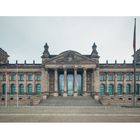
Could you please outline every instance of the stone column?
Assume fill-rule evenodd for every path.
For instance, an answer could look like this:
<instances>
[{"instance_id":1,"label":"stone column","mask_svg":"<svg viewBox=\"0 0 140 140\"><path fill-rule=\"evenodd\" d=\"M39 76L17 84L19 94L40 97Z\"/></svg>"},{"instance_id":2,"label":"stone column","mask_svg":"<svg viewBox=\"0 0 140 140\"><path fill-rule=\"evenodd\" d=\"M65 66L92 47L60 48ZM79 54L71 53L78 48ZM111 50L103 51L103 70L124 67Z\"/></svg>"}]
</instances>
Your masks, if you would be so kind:
<instances>
[{"instance_id":1,"label":"stone column","mask_svg":"<svg viewBox=\"0 0 140 140\"><path fill-rule=\"evenodd\" d=\"M123 78L123 93L126 93L126 73L124 73Z\"/></svg>"},{"instance_id":2,"label":"stone column","mask_svg":"<svg viewBox=\"0 0 140 140\"><path fill-rule=\"evenodd\" d=\"M115 73L114 85L115 91L115 95L117 92L117 73Z\"/></svg>"},{"instance_id":3,"label":"stone column","mask_svg":"<svg viewBox=\"0 0 140 140\"><path fill-rule=\"evenodd\" d=\"M55 73L54 86L54 96L58 96L58 72L56 68L54 72Z\"/></svg>"},{"instance_id":4,"label":"stone column","mask_svg":"<svg viewBox=\"0 0 140 140\"><path fill-rule=\"evenodd\" d=\"M85 67L83 70L83 95L86 96L87 96L87 92L86 94L87 90L87 72Z\"/></svg>"},{"instance_id":5,"label":"stone column","mask_svg":"<svg viewBox=\"0 0 140 140\"><path fill-rule=\"evenodd\" d=\"M74 69L74 96L77 96L78 95L77 88L77 69Z\"/></svg>"},{"instance_id":6,"label":"stone column","mask_svg":"<svg viewBox=\"0 0 140 140\"><path fill-rule=\"evenodd\" d=\"M67 96L67 69L64 69L64 91L63 96Z\"/></svg>"}]
</instances>

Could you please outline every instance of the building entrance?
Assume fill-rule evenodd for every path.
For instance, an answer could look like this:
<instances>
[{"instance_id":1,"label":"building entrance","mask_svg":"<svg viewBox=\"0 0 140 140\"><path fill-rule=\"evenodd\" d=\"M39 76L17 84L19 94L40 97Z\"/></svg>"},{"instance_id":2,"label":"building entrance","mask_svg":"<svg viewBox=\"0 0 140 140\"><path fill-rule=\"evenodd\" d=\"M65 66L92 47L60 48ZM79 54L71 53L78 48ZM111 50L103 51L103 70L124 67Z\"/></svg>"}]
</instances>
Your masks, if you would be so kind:
<instances>
[{"instance_id":1,"label":"building entrance","mask_svg":"<svg viewBox=\"0 0 140 140\"><path fill-rule=\"evenodd\" d=\"M68 74L67 77L67 96L72 96L73 94L73 88L74 86L73 81L74 83L73 78L73 74Z\"/></svg>"},{"instance_id":2,"label":"building entrance","mask_svg":"<svg viewBox=\"0 0 140 140\"><path fill-rule=\"evenodd\" d=\"M74 87L76 89L79 96L82 95L82 90L83 92L82 85L82 75L81 74L77 74L76 79L77 83L76 81L76 84L74 84L74 74L72 73L68 73L67 76L67 82L66 80L67 86L67 96L73 96L74 94ZM64 92L64 75L62 72L60 75L59 73L58 88L59 96L63 96Z\"/></svg>"}]
</instances>

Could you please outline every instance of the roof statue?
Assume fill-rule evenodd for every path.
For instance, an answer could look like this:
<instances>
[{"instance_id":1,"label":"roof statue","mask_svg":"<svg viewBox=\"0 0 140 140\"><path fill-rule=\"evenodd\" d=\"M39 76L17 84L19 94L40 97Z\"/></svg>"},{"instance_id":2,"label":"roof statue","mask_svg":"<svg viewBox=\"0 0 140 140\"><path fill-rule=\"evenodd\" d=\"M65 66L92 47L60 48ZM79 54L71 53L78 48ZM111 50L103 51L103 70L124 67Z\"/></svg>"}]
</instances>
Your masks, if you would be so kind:
<instances>
[{"instance_id":1,"label":"roof statue","mask_svg":"<svg viewBox=\"0 0 140 140\"><path fill-rule=\"evenodd\" d=\"M99 57L98 54L97 49L96 51L97 45L96 46L95 41L92 47L91 59L92 58Z\"/></svg>"},{"instance_id":2,"label":"roof statue","mask_svg":"<svg viewBox=\"0 0 140 140\"><path fill-rule=\"evenodd\" d=\"M44 51L42 57L43 58L49 58L50 56L50 54L48 50L49 48L48 44L46 43L44 46Z\"/></svg>"}]
</instances>

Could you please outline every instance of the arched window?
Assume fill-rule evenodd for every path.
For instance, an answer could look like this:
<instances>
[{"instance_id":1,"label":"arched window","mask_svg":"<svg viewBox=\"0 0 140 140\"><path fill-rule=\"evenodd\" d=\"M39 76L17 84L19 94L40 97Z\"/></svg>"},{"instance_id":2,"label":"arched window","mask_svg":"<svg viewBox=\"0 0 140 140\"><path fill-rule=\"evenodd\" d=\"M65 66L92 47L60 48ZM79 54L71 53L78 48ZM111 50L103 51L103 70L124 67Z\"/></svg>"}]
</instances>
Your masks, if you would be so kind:
<instances>
[{"instance_id":1,"label":"arched window","mask_svg":"<svg viewBox=\"0 0 140 140\"><path fill-rule=\"evenodd\" d=\"M126 86L126 93L129 94L130 94L131 90L131 86L132 85L128 84Z\"/></svg>"},{"instance_id":2,"label":"arched window","mask_svg":"<svg viewBox=\"0 0 140 140\"><path fill-rule=\"evenodd\" d=\"M11 84L11 94L15 94L16 92L16 88L15 84Z\"/></svg>"},{"instance_id":3,"label":"arched window","mask_svg":"<svg viewBox=\"0 0 140 140\"><path fill-rule=\"evenodd\" d=\"M6 84L3 84L2 87L2 95L5 95L6 93Z\"/></svg>"},{"instance_id":4,"label":"arched window","mask_svg":"<svg viewBox=\"0 0 140 140\"><path fill-rule=\"evenodd\" d=\"M122 88L122 84L118 84L117 89L118 93L121 94L123 92Z\"/></svg>"},{"instance_id":5,"label":"arched window","mask_svg":"<svg viewBox=\"0 0 140 140\"><path fill-rule=\"evenodd\" d=\"M27 92L28 94L32 94L32 84L28 84L27 88Z\"/></svg>"},{"instance_id":6,"label":"arched window","mask_svg":"<svg viewBox=\"0 0 140 140\"><path fill-rule=\"evenodd\" d=\"M19 94L24 94L24 86L25 85L21 84L19 86Z\"/></svg>"},{"instance_id":7,"label":"arched window","mask_svg":"<svg viewBox=\"0 0 140 140\"><path fill-rule=\"evenodd\" d=\"M42 85L38 84L36 86L36 93L39 94L41 93L41 86Z\"/></svg>"},{"instance_id":8,"label":"arched window","mask_svg":"<svg viewBox=\"0 0 140 140\"><path fill-rule=\"evenodd\" d=\"M114 93L114 85L113 84L109 84L108 91L110 96L111 95Z\"/></svg>"},{"instance_id":9,"label":"arched window","mask_svg":"<svg viewBox=\"0 0 140 140\"><path fill-rule=\"evenodd\" d=\"M139 94L139 84L136 84L136 94Z\"/></svg>"},{"instance_id":10,"label":"arched window","mask_svg":"<svg viewBox=\"0 0 140 140\"><path fill-rule=\"evenodd\" d=\"M105 86L106 85L102 84L100 86L100 95L104 95L105 93Z\"/></svg>"}]
</instances>

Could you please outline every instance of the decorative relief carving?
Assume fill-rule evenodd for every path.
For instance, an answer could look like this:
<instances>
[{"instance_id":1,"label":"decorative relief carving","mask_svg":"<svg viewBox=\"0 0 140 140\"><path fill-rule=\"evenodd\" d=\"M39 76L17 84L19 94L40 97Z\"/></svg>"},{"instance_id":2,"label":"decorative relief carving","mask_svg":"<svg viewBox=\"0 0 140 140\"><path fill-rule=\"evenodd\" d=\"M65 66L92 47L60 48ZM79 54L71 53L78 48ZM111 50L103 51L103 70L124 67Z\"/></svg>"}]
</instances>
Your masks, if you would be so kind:
<instances>
[{"instance_id":1,"label":"decorative relief carving","mask_svg":"<svg viewBox=\"0 0 140 140\"><path fill-rule=\"evenodd\" d=\"M46 60L46 64L96 64L96 60L95 62L92 58L92 60L89 58L82 55L81 54L74 51L67 51L65 52L64 52L53 58L47 61Z\"/></svg>"}]
</instances>

